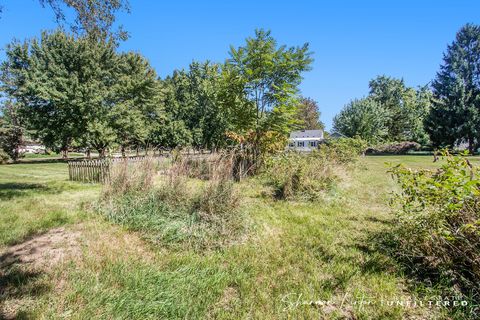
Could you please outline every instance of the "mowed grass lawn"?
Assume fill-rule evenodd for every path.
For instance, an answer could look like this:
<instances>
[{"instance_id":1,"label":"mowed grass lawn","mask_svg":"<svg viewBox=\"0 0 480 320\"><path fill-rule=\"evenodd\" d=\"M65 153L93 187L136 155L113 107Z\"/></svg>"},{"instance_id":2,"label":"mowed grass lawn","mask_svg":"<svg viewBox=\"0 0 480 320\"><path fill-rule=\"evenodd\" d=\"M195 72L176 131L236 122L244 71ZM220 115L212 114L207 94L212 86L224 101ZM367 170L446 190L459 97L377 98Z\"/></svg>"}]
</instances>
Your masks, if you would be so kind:
<instances>
[{"instance_id":1,"label":"mowed grass lawn","mask_svg":"<svg viewBox=\"0 0 480 320\"><path fill-rule=\"evenodd\" d=\"M66 163L35 163L33 164L17 164L0 166L0 247L13 244L24 239L33 234L41 232L60 225L78 222L84 218L84 213L81 205L95 198L100 190L99 186L68 182L68 171Z\"/></svg>"},{"instance_id":2,"label":"mowed grass lawn","mask_svg":"<svg viewBox=\"0 0 480 320\"><path fill-rule=\"evenodd\" d=\"M81 235L74 239L78 248L59 261L40 268L25 264L11 265L0 272L0 308L4 316L15 314L20 318L59 318L82 319L98 318L123 319L345 319L364 319L443 318L444 310L422 307L412 308L388 305L388 301L418 298L408 279L393 260L376 249L376 239L389 228L392 217L388 204L390 193L397 186L386 171L385 162L406 164L411 167L438 167L441 162L433 163L429 156L374 156L363 158L351 172L339 172L343 181L321 200L313 203L275 201L265 196L257 179L247 179L238 186L243 197L241 206L253 224L247 234L232 245L222 249L202 252L155 246L145 241L138 235L106 221L103 217L95 213L94 204L100 193L100 186L68 182L66 163L0 165L0 247L3 251L36 235L61 226L67 231ZM479 158L471 158L473 163L480 164Z\"/></svg>"}]
</instances>

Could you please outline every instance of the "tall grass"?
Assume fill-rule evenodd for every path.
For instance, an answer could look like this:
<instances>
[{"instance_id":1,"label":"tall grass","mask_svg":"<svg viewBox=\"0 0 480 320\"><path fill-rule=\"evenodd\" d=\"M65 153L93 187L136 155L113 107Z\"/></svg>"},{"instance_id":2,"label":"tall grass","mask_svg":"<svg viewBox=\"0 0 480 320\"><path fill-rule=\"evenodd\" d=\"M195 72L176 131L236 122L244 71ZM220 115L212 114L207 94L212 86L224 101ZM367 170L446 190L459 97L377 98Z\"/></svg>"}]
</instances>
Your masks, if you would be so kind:
<instances>
[{"instance_id":1,"label":"tall grass","mask_svg":"<svg viewBox=\"0 0 480 320\"><path fill-rule=\"evenodd\" d=\"M142 233L144 237L159 245L174 246L186 246L196 248L216 248L232 241L244 228L239 207L239 198L232 177L232 162L230 157L216 155L199 161L206 169L198 170L199 166L192 166L192 159L178 157L164 175L156 175L152 165L148 162L135 166L122 165L111 173L111 178L104 188L101 210L110 220Z\"/></svg>"},{"instance_id":2,"label":"tall grass","mask_svg":"<svg viewBox=\"0 0 480 320\"><path fill-rule=\"evenodd\" d=\"M126 159L123 161L117 162L113 164L108 181L103 188L103 197L110 198L128 193L131 193L150 190L153 186L153 181L158 169L158 164L152 157L146 157L144 160L136 162L130 162Z\"/></svg>"}]
</instances>

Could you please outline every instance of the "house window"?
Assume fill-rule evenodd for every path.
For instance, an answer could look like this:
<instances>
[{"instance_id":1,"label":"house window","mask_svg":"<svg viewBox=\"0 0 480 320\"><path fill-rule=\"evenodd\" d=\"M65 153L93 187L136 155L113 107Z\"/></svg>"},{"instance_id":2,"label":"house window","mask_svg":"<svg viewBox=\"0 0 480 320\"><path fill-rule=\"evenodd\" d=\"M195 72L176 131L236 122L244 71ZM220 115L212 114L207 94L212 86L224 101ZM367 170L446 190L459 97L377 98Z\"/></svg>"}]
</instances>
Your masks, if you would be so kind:
<instances>
[{"instance_id":1,"label":"house window","mask_svg":"<svg viewBox=\"0 0 480 320\"><path fill-rule=\"evenodd\" d=\"M304 147L304 142L303 141L299 141L297 144L298 147Z\"/></svg>"},{"instance_id":2,"label":"house window","mask_svg":"<svg viewBox=\"0 0 480 320\"><path fill-rule=\"evenodd\" d=\"M294 142L290 142L292 143L289 143L289 147L295 147L295 143Z\"/></svg>"},{"instance_id":3,"label":"house window","mask_svg":"<svg viewBox=\"0 0 480 320\"><path fill-rule=\"evenodd\" d=\"M317 146L317 142L315 141L310 141L309 145L310 143L310 147L316 147Z\"/></svg>"}]
</instances>

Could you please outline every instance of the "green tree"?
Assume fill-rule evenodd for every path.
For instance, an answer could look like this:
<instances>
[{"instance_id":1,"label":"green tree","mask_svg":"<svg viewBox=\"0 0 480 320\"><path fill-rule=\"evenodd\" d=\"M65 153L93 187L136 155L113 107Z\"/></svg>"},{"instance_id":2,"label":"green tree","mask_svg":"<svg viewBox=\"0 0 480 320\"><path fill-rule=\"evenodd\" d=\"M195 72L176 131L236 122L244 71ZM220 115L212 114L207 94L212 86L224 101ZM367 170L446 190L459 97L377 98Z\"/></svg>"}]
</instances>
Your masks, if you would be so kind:
<instances>
[{"instance_id":1,"label":"green tree","mask_svg":"<svg viewBox=\"0 0 480 320\"><path fill-rule=\"evenodd\" d=\"M382 106L387 113L386 121L387 135L385 139L388 141L414 141L423 144L428 144L429 140L424 128L424 120L429 112L430 104L430 92L426 87L420 88L417 90L411 87L406 86L403 79L397 79L385 76L379 76L369 82L370 90L369 97Z\"/></svg>"},{"instance_id":2,"label":"green tree","mask_svg":"<svg viewBox=\"0 0 480 320\"><path fill-rule=\"evenodd\" d=\"M389 114L387 110L372 98L366 98L358 100L353 100L342 109L340 113L335 116L333 120L333 130L348 137L359 137L371 143L377 143L385 140L388 134L388 129L386 125Z\"/></svg>"},{"instance_id":3,"label":"green tree","mask_svg":"<svg viewBox=\"0 0 480 320\"><path fill-rule=\"evenodd\" d=\"M226 108L224 106L222 91L226 86L224 84L220 65L207 62L204 63L194 62L190 65L188 70L176 70L173 75L166 78L164 82L167 91L165 100L165 107L167 112L171 118L167 123L176 124L170 128L180 130L177 138L182 137L186 139L181 145L191 145L197 148L207 148L211 149L224 146L226 142L225 134L229 127L229 122ZM191 133L188 135L183 134L184 128Z\"/></svg>"},{"instance_id":4,"label":"green tree","mask_svg":"<svg viewBox=\"0 0 480 320\"><path fill-rule=\"evenodd\" d=\"M448 46L443 58L443 63L432 84L434 100L432 109L426 122L428 131L434 146L451 146L459 142L467 142L469 150L472 154L480 144L480 25L467 24L457 33L455 41Z\"/></svg>"},{"instance_id":5,"label":"green tree","mask_svg":"<svg viewBox=\"0 0 480 320\"><path fill-rule=\"evenodd\" d=\"M113 99L110 103L115 106L111 110L109 123L112 126L116 136L116 141L121 147L122 154L125 155L125 149L130 146L144 146L147 151L149 146L152 142L152 134L163 119L163 106L160 102L161 98L160 84L157 78L156 72L145 58L138 54L129 52L119 55L116 73L117 80L113 88Z\"/></svg>"},{"instance_id":6,"label":"green tree","mask_svg":"<svg viewBox=\"0 0 480 320\"><path fill-rule=\"evenodd\" d=\"M393 141L400 141L405 140L405 135L408 125L408 111L410 108L409 104L411 104L414 98L415 94L412 90L406 88L403 79L396 79L385 76L380 76L370 81L369 85L370 89L370 97L379 104L388 112L388 116L386 120L387 134L387 139Z\"/></svg>"},{"instance_id":7,"label":"green tree","mask_svg":"<svg viewBox=\"0 0 480 320\"><path fill-rule=\"evenodd\" d=\"M233 125L242 132L254 131L253 147L258 154L260 141L265 133L273 130L285 135L298 122L295 118L298 101L297 97L298 87L302 79L302 72L310 70L312 60L308 42L300 47L294 47L278 46L276 40L272 37L270 31L261 30L255 30L255 37L246 39L246 44L237 48L230 47L230 59L228 59L225 67L229 78L239 81L233 88L241 88L244 98L241 108L249 109L238 115L246 118L231 119L237 123ZM239 95L230 93L226 96L234 97ZM239 106L232 106L233 110Z\"/></svg>"},{"instance_id":8,"label":"green tree","mask_svg":"<svg viewBox=\"0 0 480 320\"><path fill-rule=\"evenodd\" d=\"M14 162L18 160L21 156L19 148L23 145L23 129L18 126L13 126L9 125L11 126L6 126L0 127L0 150L2 150L8 155L10 159L14 161Z\"/></svg>"},{"instance_id":9,"label":"green tree","mask_svg":"<svg viewBox=\"0 0 480 320\"><path fill-rule=\"evenodd\" d=\"M409 125L407 133L407 140L417 142L422 145L429 145L431 142L425 126L425 122L429 114L432 104L432 91L426 86L424 86L419 88L416 92L416 100L414 106L410 111L412 111L408 114L409 120Z\"/></svg>"},{"instance_id":10,"label":"green tree","mask_svg":"<svg viewBox=\"0 0 480 320\"><path fill-rule=\"evenodd\" d=\"M112 44L85 38L76 38L58 31L53 33L43 33L40 40L35 39L24 44L14 43L7 48L7 59L2 66L2 77L3 87L8 96L18 104L29 129L33 130L33 135L51 149L62 151L66 158L70 146L81 145L98 150L100 154L104 155L106 148L114 142L116 137L110 123L110 115L114 91L116 80L117 57Z\"/></svg>"},{"instance_id":11,"label":"green tree","mask_svg":"<svg viewBox=\"0 0 480 320\"><path fill-rule=\"evenodd\" d=\"M308 130L323 129L324 127L323 123L320 120L320 113L318 105L316 101L310 98L302 98L298 107L298 117L300 121L300 129L304 130Z\"/></svg>"},{"instance_id":12,"label":"green tree","mask_svg":"<svg viewBox=\"0 0 480 320\"><path fill-rule=\"evenodd\" d=\"M161 145L169 148L190 146L198 143L201 138L199 130L195 130L198 124L194 120L194 116L195 102L193 89L188 74L185 70L175 70L172 75L167 77L163 83L165 111L167 115L162 128L158 131L160 139L157 139ZM192 133L196 131L195 137Z\"/></svg>"},{"instance_id":13,"label":"green tree","mask_svg":"<svg viewBox=\"0 0 480 320\"><path fill-rule=\"evenodd\" d=\"M225 133L229 128L229 124L226 112L220 99L221 81L221 69L220 65L208 62L200 63L195 62L190 65L189 75L188 73L192 93L194 93L195 99L195 103L191 126L193 129L195 126L192 122L197 122L198 134L193 136L200 136L196 144L203 148L213 149L225 146Z\"/></svg>"}]
</instances>

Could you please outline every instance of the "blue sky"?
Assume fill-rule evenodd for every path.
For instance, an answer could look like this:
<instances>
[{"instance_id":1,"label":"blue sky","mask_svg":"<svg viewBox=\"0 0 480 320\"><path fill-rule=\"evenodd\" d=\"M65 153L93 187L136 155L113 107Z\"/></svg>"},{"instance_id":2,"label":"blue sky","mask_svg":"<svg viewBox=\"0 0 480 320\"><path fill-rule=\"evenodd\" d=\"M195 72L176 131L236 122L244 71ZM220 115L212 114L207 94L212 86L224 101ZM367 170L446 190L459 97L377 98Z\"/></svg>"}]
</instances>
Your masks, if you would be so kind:
<instances>
[{"instance_id":1,"label":"blue sky","mask_svg":"<svg viewBox=\"0 0 480 320\"><path fill-rule=\"evenodd\" d=\"M333 116L351 99L368 94L368 81L380 74L403 78L410 87L427 84L435 75L442 60L442 54L461 26L468 22L480 24L480 1L451 0L357 1L350 0L330 1L263 1L259 0L227 1L174 1L130 0L131 14L121 14L119 20L132 37L120 46L120 50L133 50L141 53L148 58L160 76L164 77L175 69L187 67L192 60L208 60L222 62L227 58L230 45L239 46L247 36L252 35L255 28L271 29L273 35L281 44L298 45L309 42L315 58L312 71L307 73L301 86L302 94L318 101L322 114L321 119L330 129ZM14 38L21 40L39 35L41 30L56 28L51 10L42 8L37 0L0 0L0 4L4 7L0 20L0 44L2 48ZM3 49L0 53L0 59L5 58Z\"/></svg>"}]
</instances>

